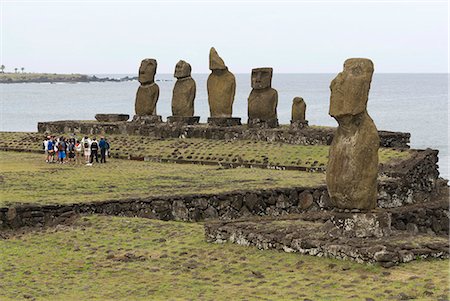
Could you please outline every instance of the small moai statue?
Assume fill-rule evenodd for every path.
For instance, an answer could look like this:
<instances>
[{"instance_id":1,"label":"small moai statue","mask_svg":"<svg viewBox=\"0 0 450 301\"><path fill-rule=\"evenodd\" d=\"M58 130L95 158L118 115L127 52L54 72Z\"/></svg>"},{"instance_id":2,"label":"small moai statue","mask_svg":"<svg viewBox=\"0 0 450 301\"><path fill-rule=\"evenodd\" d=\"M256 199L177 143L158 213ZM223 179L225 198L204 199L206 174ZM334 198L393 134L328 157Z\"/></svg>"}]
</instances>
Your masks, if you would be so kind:
<instances>
[{"instance_id":1,"label":"small moai statue","mask_svg":"<svg viewBox=\"0 0 450 301\"><path fill-rule=\"evenodd\" d=\"M377 129L367 110L368 97L374 68L372 61L368 59L358 58L353 58L345 61L343 71L337 75L330 85L331 93L329 115L336 119L338 124L329 152L329 159L326 174L326 181L331 203L335 208L369 210L376 207L377 201L378 153L380 141Z\"/></svg>"},{"instance_id":2,"label":"small moai statue","mask_svg":"<svg viewBox=\"0 0 450 301\"><path fill-rule=\"evenodd\" d=\"M277 113L278 95L277 90L273 89L271 86L273 72L273 68L257 68L253 69L252 68L251 81L252 90L248 99L248 127L277 127L278 125Z\"/></svg>"},{"instance_id":3,"label":"small moai statue","mask_svg":"<svg viewBox=\"0 0 450 301\"><path fill-rule=\"evenodd\" d=\"M141 63L139 70L139 74L138 78L140 85L137 91L135 105L135 112L136 114L133 119L133 122L144 123L154 123L161 122L161 116L156 115L156 106L159 96L159 86L154 82L157 66L157 61L154 59L144 59Z\"/></svg>"},{"instance_id":4,"label":"small moai statue","mask_svg":"<svg viewBox=\"0 0 450 301\"><path fill-rule=\"evenodd\" d=\"M196 94L196 84L194 80L191 76L191 65L181 59L176 65L175 69L174 76L177 80L175 84L173 89L172 102L172 116L168 117L168 123L194 124L199 122L200 117L194 115L194 101Z\"/></svg>"},{"instance_id":5,"label":"small moai statue","mask_svg":"<svg viewBox=\"0 0 450 301\"><path fill-rule=\"evenodd\" d=\"M222 59L218 54L214 47L210 48L209 61L209 69L212 71L208 78L207 83L208 101L210 109L210 118L208 118L208 124L213 125L225 126L238 125L240 124L240 118L232 118L232 108L233 106L236 88L236 81L234 75L230 72Z\"/></svg>"},{"instance_id":6,"label":"small moai statue","mask_svg":"<svg viewBox=\"0 0 450 301\"><path fill-rule=\"evenodd\" d=\"M306 104L303 98L301 97L295 97L293 100L292 107L291 124L291 128L293 128L300 129L305 127L308 126L308 122L305 117L306 113Z\"/></svg>"}]
</instances>

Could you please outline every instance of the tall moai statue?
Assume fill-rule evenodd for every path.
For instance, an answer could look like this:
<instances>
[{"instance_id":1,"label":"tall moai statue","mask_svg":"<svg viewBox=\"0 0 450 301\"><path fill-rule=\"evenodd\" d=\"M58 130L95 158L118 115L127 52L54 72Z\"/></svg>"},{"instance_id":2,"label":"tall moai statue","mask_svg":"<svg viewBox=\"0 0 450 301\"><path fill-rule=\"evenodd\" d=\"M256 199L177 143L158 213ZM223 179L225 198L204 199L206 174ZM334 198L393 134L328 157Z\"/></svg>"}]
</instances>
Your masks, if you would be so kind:
<instances>
[{"instance_id":1,"label":"tall moai statue","mask_svg":"<svg viewBox=\"0 0 450 301\"><path fill-rule=\"evenodd\" d=\"M306 104L303 98L301 97L295 97L293 100L292 106L291 119L291 128L298 128L296 129L302 128L308 126L308 122L306 119Z\"/></svg>"},{"instance_id":2,"label":"tall moai statue","mask_svg":"<svg viewBox=\"0 0 450 301\"><path fill-rule=\"evenodd\" d=\"M158 85L154 82L157 66L157 61L154 59L145 59L141 61L138 79L140 83L139 87L136 94L135 109L136 114L133 119L134 122L145 123L152 123L161 122L161 116L156 115L156 106L159 96L159 89Z\"/></svg>"},{"instance_id":3,"label":"tall moai statue","mask_svg":"<svg viewBox=\"0 0 450 301\"><path fill-rule=\"evenodd\" d=\"M176 65L175 68L174 77L178 79L175 84L173 89L172 102L172 116L168 117L168 122L173 123L190 124L194 124L199 122L200 117L194 115L194 101L196 94L196 84L194 80L191 76L191 65L181 59Z\"/></svg>"},{"instance_id":4,"label":"tall moai statue","mask_svg":"<svg viewBox=\"0 0 450 301\"><path fill-rule=\"evenodd\" d=\"M339 73L331 83L330 88L331 92L329 114L338 121L338 125L329 152L329 158L326 175L326 181L332 205L338 208L347 209L357 209L368 210L376 207L377 199L378 153L380 141L377 129L367 110L368 96L374 68L372 61L368 59L358 58L345 60L343 72Z\"/></svg>"},{"instance_id":5,"label":"tall moai statue","mask_svg":"<svg viewBox=\"0 0 450 301\"><path fill-rule=\"evenodd\" d=\"M248 127L278 127L277 111L278 97L278 92L274 89L271 86L273 72L273 68L257 68L253 69L252 68L251 81L252 90L248 99Z\"/></svg>"},{"instance_id":6,"label":"tall moai statue","mask_svg":"<svg viewBox=\"0 0 450 301\"><path fill-rule=\"evenodd\" d=\"M230 72L222 59L213 46L210 50L209 59L209 69L212 71L208 78L207 83L208 101L210 109L210 118L208 118L208 124L212 125L227 126L240 124L240 118L232 118L232 110L236 88L236 81L234 75Z\"/></svg>"}]
</instances>

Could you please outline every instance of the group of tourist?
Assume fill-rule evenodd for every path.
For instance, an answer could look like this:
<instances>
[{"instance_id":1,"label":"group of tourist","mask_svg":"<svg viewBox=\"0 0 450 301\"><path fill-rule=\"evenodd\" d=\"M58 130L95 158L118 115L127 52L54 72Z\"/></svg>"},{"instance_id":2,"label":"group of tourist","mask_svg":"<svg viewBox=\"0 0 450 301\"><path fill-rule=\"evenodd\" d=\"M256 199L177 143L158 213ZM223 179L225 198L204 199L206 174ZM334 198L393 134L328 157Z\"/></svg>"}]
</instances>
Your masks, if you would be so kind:
<instances>
[{"instance_id":1,"label":"group of tourist","mask_svg":"<svg viewBox=\"0 0 450 301\"><path fill-rule=\"evenodd\" d=\"M52 136L48 136L44 138L42 146L45 153L45 159L47 163L58 163L62 164L67 162L71 162L78 164L84 163L91 165L93 164L94 160L99 164L99 154L100 156L100 163L106 163L106 157L110 157L109 148L110 150L110 143L102 136L98 142L96 138L90 139L87 135L80 140L73 138L69 138Z\"/></svg>"}]
</instances>

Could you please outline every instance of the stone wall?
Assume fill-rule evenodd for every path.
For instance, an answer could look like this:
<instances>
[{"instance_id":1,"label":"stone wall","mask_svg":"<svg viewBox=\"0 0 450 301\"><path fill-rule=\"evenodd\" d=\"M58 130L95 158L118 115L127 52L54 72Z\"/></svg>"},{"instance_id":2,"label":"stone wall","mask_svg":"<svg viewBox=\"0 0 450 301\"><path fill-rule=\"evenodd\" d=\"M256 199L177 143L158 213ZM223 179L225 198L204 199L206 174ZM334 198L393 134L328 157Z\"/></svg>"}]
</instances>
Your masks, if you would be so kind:
<instances>
[{"instance_id":1,"label":"stone wall","mask_svg":"<svg viewBox=\"0 0 450 301\"><path fill-rule=\"evenodd\" d=\"M47 205L41 206L27 205L5 208L0 208L0 229L14 229L22 227L49 226L65 222L74 216L80 214L101 214L123 216L133 216L164 220L197 221L208 219L218 219L229 220L247 216L277 216L307 212L315 212L330 209L329 197L325 185L313 188L298 187L294 188L285 188L255 191L239 191L214 195L207 194L176 196L158 197L97 202L63 205ZM432 213L426 211L426 219L421 213L409 218L408 211L399 211L399 217L405 225L417 220L416 225L419 229L423 225L429 226L428 218L432 221L434 209ZM442 212L434 217L440 221L443 217ZM442 223L441 228L446 229ZM381 188L387 186L380 185Z\"/></svg>"},{"instance_id":2,"label":"stone wall","mask_svg":"<svg viewBox=\"0 0 450 301\"><path fill-rule=\"evenodd\" d=\"M333 138L334 132L334 128L326 127L310 127L294 129L286 126L270 129L249 128L245 125L239 126L225 127L209 126L204 124L192 125L180 125L167 123L163 123L151 125L139 125L132 122L107 122L85 121L76 121L66 120L68 121L38 122L38 131L42 133L80 133L92 135L105 134L116 134L139 135L148 136L156 138L196 138L225 140L238 139L277 142L292 144L310 145L321 144L330 145ZM383 131L379 131L381 147L409 147L410 137L409 133Z\"/></svg>"},{"instance_id":3,"label":"stone wall","mask_svg":"<svg viewBox=\"0 0 450 301\"><path fill-rule=\"evenodd\" d=\"M425 150L415 150L411 158L407 160L400 161L397 163L392 163L380 167L380 173L379 178L383 179L379 185L378 206L386 208L393 207L398 207L409 204L431 200L436 192L436 188L438 184L439 175L437 161L438 163L438 150L427 149Z\"/></svg>"},{"instance_id":4,"label":"stone wall","mask_svg":"<svg viewBox=\"0 0 450 301\"><path fill-rule=\"evenodd\" d=\"M399 263L403 263L418 259L431 258L449 258L448 224L448 202L436 202L404 207L400 210L390 209L377 210L371 213L342 213L330 211L312 212L297 215L278 218L262 217L255 217L230 221L209 221L205 223L205 237L208 242L219 243L229 242L247 246L254 246L261 250L274 249L287 252L294 252L317 256L356 261L360 263L377 263L384 267L391 267ZM429 220L436 220L436 225L447 224L447 229L441 228L437 229L431 224L410 224L402 229L398 229L398 224L391 224L391 220L402 219L406 213L411 218L423 213L428 214ZM339 220L354 221L346 224L340 230L333 221ZM375 221L385 222L382 226L376 224L371 216L375 217ZM415 219L417 223L426 219ZM383 233L376 231L381 229Z\"/></svg>"}]
</instances>

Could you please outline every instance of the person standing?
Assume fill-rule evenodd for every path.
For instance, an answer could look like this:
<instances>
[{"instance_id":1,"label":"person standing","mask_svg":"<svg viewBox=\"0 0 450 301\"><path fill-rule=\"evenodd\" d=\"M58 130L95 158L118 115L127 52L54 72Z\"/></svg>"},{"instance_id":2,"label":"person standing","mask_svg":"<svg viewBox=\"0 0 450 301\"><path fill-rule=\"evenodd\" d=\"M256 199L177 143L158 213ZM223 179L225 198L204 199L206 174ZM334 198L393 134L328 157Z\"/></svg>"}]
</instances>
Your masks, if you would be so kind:
<instances>
[{"instance_id":1,"label":"person standing","mask_svg":"<svg viewBox=\"0 0 450 301\"><path fill-rule=\"evenodd\" d=\"M90 148L90 163L92 164L95 156L95 159L98 164L99 163L98 158L98 151L99 147L95 137L94 137L91 143Z\"/></svg>"},{"instance_id":2,"label":"person standing","mask_svg":"<svg viewBox=\"0 0 450 301\"><path fill-rule=\"evenodd\" d=\"M81 163L82 157L82 143L81 145L80 141L76 140L75 147L75 163L77 164Z\"/></svg>"},{"instance_id":3,"label":"person standing","mask_svg":"<svg viewBox=\"0 0 450 301\"><path fill-rule=\"evenodd\" d=\"M85 162L88 163L90 162L90 156L91 154L90 150L91 140L87 137L89 136L85 136L82 140L81 142L83 147L84 152Z\"/></svg>"},{"instance_id":4,"label":"person standing","mask_svg":"<svg viewBox=\"0 0 450 301\"><path fill-rule=\"evenodd\" d=\"M100 141L99 142L100 154L101 156L100 163L106 163L106 155L107 147L106 142L104 137L101 137Z\"/></svg>"},{"instance_id":5,"label":"person standing","mask_svg":"<svg viewBox=\"0 0 450 301\"><path fill-rule=\"evenodd\" d=\"M49 136L46 136L44 139L43 144L42 144L45 155L46 164L47 163L49 162L48 158L49 160L48 152L48 148Z\"/></svg>"},{"instance_id":6,"label":"person standing","mask_svg":"<svg viewBox=\"0 0 450 301\"><path fill-rule=\"evenodd\" d=\"M61 137L58 143L58 156L60 160L60 164L66 163L64 161L64 160L66 157L67 144L66 143L64 137Z\"/></svg>"},{"instance_id":7,"label":"person standing","mask_svg":"<svg viewBox=\"0 0 450 301\"><path fill-rule=\"evenodd\" d=\"M50 137L50 138L47 143L47 150L48 156L47 161L48 163L52 163L54 160L54 142L53 137Z\"/></svg>"}]
</instances>

